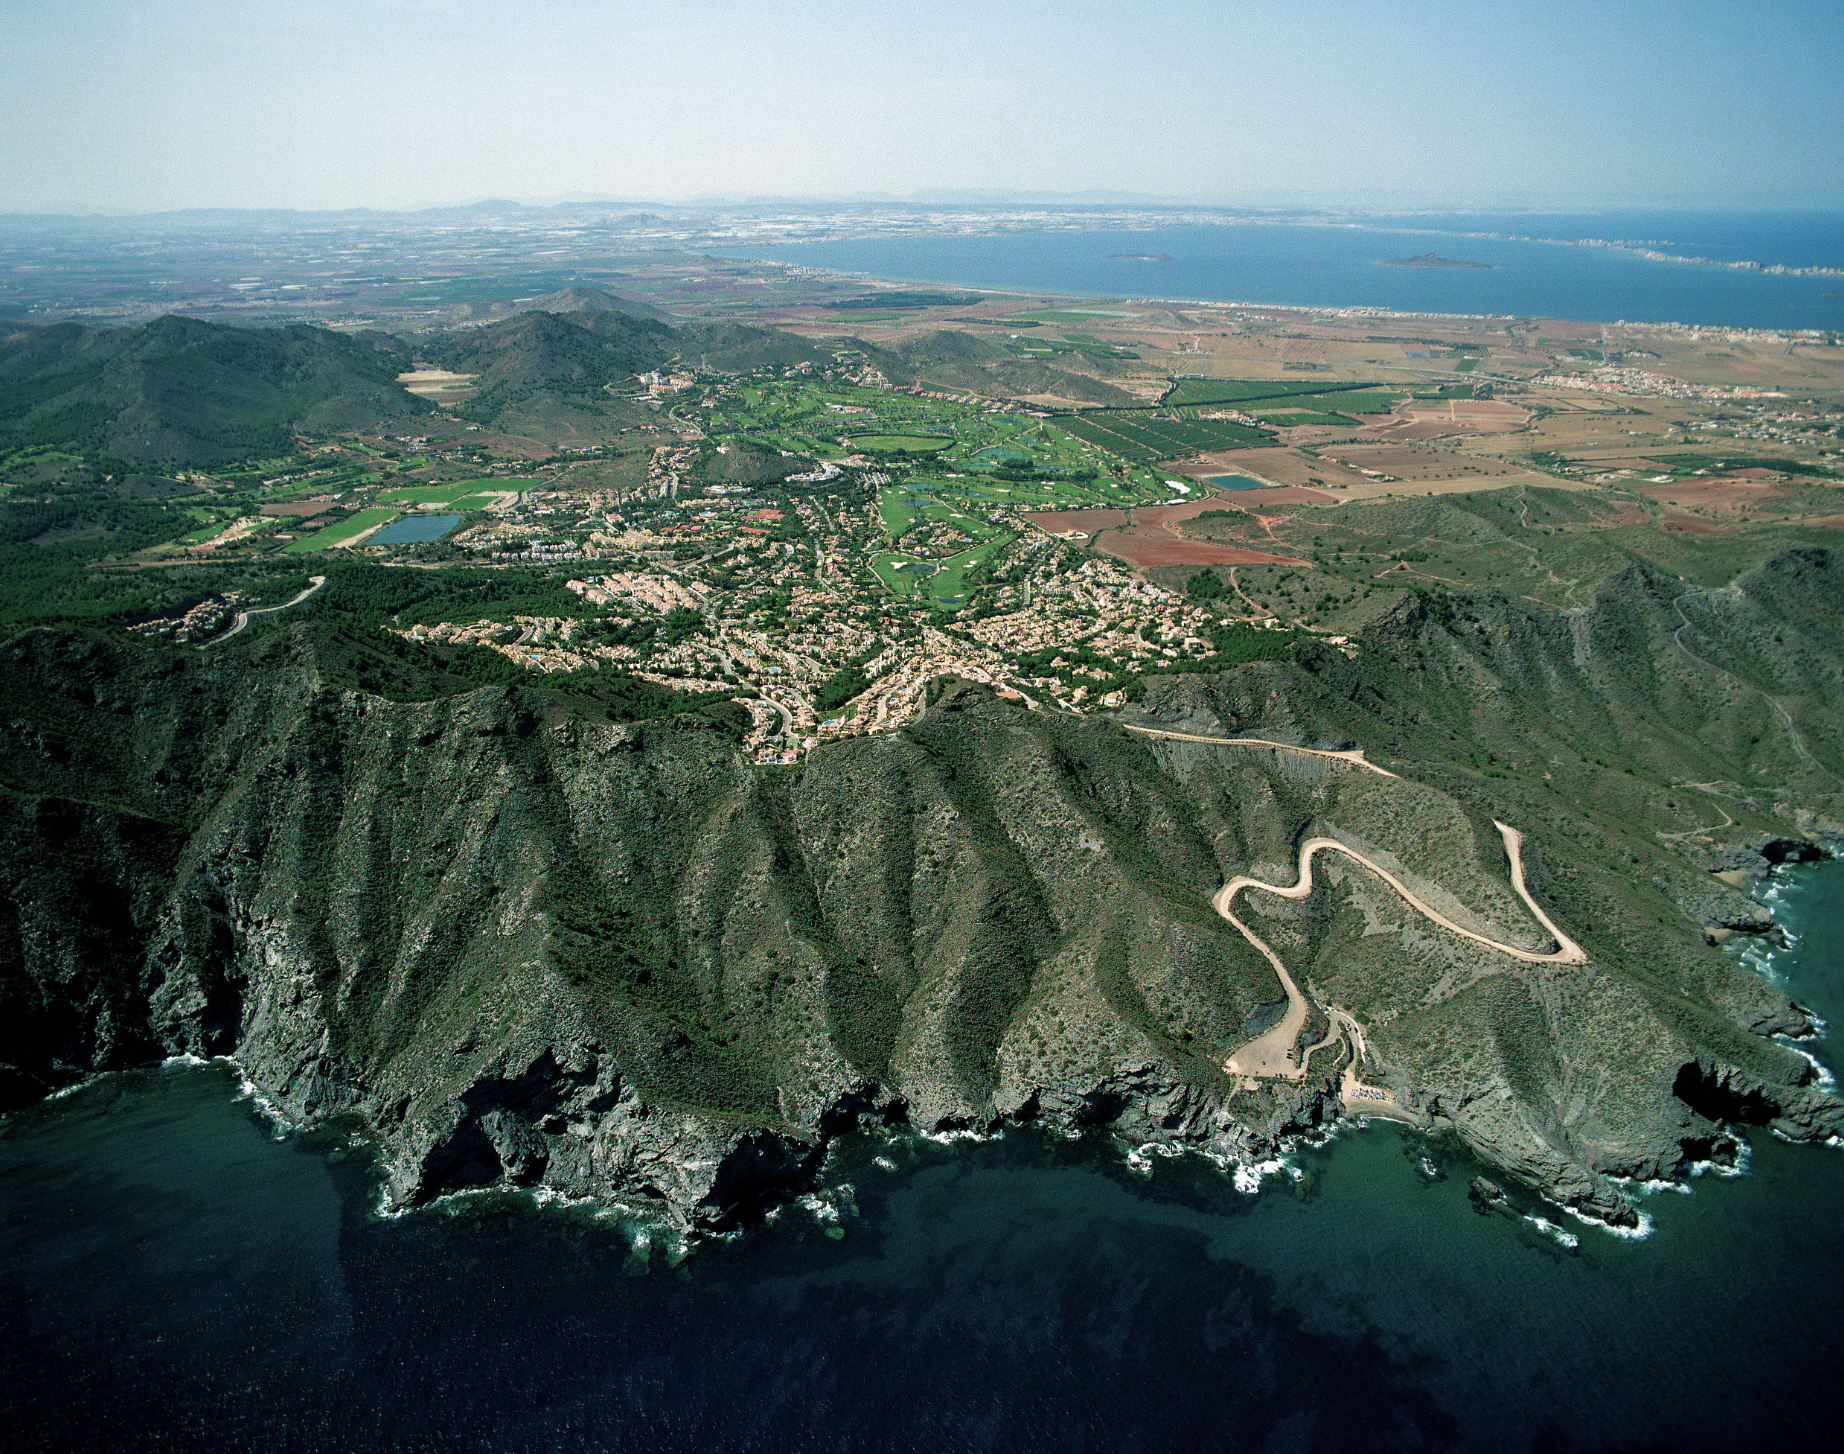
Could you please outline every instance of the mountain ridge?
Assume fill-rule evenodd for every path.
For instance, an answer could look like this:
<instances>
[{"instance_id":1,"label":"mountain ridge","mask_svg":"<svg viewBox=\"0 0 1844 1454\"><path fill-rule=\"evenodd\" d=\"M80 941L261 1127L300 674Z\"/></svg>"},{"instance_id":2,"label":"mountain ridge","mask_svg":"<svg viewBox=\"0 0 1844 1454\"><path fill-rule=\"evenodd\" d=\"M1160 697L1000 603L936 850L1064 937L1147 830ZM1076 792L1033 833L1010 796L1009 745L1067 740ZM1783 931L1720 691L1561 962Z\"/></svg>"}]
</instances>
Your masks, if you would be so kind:
<instances>
[{"instance_id":1,"label":"mountain ridge","mask_svg":"<svg viewBox=\"0 0 1844 1454\"><path fill-rule=\"evenodd\" d=\"M397 700L363 688L319 625L278 629L205 656L44 629L7 644L4 891L5 1081L14 1103L96 1070L165 1054L229 1054L290 1120L358 1115L384 1150L393 1205L494 1181L650 1203L680 1225L720 1229L804 1188L829 1136L861 1120L904 1119L931 1129L1090 1125L1250 1164L1339 1119L1339 1058L1315 1055L1302 1082L1237 1082L1221 1062L1268 1021L1275 973L1209 904L1236 872L1290 883L1303 839L1333 835L1501 938L1527 918L1510 891L1494 817L1523 830L1529 889L1592 958L1586 966L1519 964L1427 925L1381 882L1332 861L1312 899L1242 904L1314 999L1362 1023L1373 1076L1424 1126L1586 1216L1631 1221L1614 1177L1668 1177L1736 1147L1727 1125L1764 1120L1800 1140L1844 1131L1844 1110L1792 1044L1811 1024L1780 992L1704 942L1713 921L1759 932L1759 909L1710 871L1812 854L1844 837L1822 770L1747 724L1760 702L1668 646L1674 583L1634 565L1577 616L1499 597L1474 603L1482 630L1411 598L1357 649L1156 682L1131 721L1365 750L1400 781L1301 756L1135 737L1107 720L1031 711L971 682L937 681L929 710L904 732L820 746L796 775L746 768L723 721L697 711L655 723L611 723L596 705L526 686L414 688ZM1740 581L1703 627L1715 646L1751 640L1760 611L1816 643L1786 649L1822 698L1799 722L1836 710L1837 648L1822 637L1844 566L1833 552L1790 552ZM1676 839L1680 776L1726 766L1730 832ZM1514 730L1544 750L1544 763L1495 756ZM1808 749L1829 762L1836 734L1817 731ZM1317 1008L1302 1043L1325 1036Z\"/></svg>"}]
</instances>

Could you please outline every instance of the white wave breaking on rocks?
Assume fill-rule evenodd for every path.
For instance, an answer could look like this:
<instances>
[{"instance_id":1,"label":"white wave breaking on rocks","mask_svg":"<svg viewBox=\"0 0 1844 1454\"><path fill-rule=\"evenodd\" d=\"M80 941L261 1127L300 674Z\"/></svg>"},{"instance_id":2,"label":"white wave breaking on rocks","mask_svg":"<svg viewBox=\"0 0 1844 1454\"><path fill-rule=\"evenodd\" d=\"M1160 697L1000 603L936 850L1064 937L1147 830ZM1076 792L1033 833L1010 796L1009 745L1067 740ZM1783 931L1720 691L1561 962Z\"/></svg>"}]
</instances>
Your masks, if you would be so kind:
<instances>
[{"instance_id":1,"label":"white wave breaking on rocks","mask_svg":"<svg viewBox=\"0 0 1844 1454\"><path fill-rule=\"evenodd\" d=\"M1540 1215L1532 1213L1523 1215L1522 1220L1535 1228L1541 1233L1565 1248L1572 1250L1579 1249L1580 1238Z\"/></svg>"}]
</instances>

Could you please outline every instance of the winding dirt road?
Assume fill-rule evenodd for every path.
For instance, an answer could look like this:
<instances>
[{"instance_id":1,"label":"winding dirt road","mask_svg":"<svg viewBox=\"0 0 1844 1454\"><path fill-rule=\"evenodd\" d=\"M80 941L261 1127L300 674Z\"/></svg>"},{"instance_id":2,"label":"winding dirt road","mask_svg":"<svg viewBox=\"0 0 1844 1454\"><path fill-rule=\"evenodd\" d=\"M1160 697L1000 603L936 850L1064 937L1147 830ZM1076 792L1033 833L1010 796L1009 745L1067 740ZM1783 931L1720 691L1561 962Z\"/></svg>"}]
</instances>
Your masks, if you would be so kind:
<instances>
[{"instance_id":1,"label":"winding dirt road","mask_svg":"<svg viewBox=\"0 0 1844 1454\"><path fill-rule=\"evenodd\" d=\"M1287 1008L1277 1025L1237 1049L1223 1067L1241 1086L1265 1079L1303 1081L1312 1054L1344 1036L1353 1047L1352 1063L1342 1072L1341 1103L1353 1113L1388 1116L1419 1124L1419 1118L1386 1089L1366 1084L1358 1072L1368 1052L1361 1026L1346 1010L1327 1006L1328 1035L1302 1053L1296 1050L1309 1012L1309 1002L1277 953L1232 912L1234 898L1245 889L1257 889L1296 901L1313 893L1312 859L1322 850L1345 855L1381 879L1420 913L1445 930L1495 952L1526 963L1583 964L1590 958L1580 945L1561 930L1528 891L1522 866L1522 832L1501 821L1493 820L1504 842L1513 890L1557 944L1556 950L1538 953L1464 928L1415 894L1398 877L1362 853L1334 839L1316 836L1300 847L1298 881L1292 886L1274 885L1249 875L1238 875L1214 895L1213 908L1271 963L1286 995ZM1345 750L1313 749L1256 738L1220 738L1122 723L1127 730L1153 738L1290 753L1345 763L1400 782L1399 775L1367 760L1362 749Z\"/></svg>"},{"instance_id":2,"label":"winding dirt road","mask_svg":"<svg viewBox=\"0 0 1844 1454\"><path fill-rule=\"evenodd\" d=\"M1540 953L1499 941L1463 927L1420 898L1397 877L1360 852L1328 837L1309 838L1300 848L1298 880L1293 886L1274 885L1246 874L1235 877L1214 895L1213 906L1276 970L1289 1004L1281 1020L1266 1033L1240 1047L1223 1067L1231 1076L1303 1080L1309 1055L1296 1055L1296 1047L1308 1013L1308 1002L1277 953L1232 912L1233 899L1244 889L1258 889L1292 900L1306 899L1313 890L1312 860L1321 850L1344 854L1383 880L1416 910L1446 930L1501 954L1529 963L1581 964L1588 960L1587 952L1559 929L1529 893L1525 883L1521 855L1522 835L1518 830L1494 820L1506 847L1514 890L1559 945L1554 951ZM1353 1019L1343 1011L1332 1010L1333 1023L1347 1026L1358 1060L1363 1054L1363 1038ZM1360 1101L1368 1103L1376 1093L1347 1072L1345 1098L1350 1103L1354 1087L1361 1091Z\"/></svg>"},{"instance_id":3,"label":"winding dirt road","mask_svg":"<svg viewBox=\"0 0 1844 1454\"><path fill-rule=\"evenodd\" d=\"M1381 776L1399 780L1399 776L1367 760L1361 748L1341 751L1306 748L1254 738L1219 738L1152 728L1122 723L1126 730L1155 738L1204 744L1264 749L1348 763L1368 770Z\"/></svg>"}]
</instances>

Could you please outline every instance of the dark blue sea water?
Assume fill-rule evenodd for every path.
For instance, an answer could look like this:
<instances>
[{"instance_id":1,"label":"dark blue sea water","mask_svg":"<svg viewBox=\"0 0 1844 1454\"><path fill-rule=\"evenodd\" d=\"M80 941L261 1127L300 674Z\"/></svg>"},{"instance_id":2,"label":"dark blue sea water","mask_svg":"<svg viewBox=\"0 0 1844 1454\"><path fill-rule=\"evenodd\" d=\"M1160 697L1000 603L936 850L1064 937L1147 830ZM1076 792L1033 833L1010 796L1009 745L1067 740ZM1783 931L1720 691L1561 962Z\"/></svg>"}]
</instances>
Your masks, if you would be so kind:
<instances>
[{"instance_id":1,"label":"dark blue sea water","mask_svg":"<svg viewBox=\"0 0 1844 1454\"><path fill-rule=\"evenodd\" d=\"M1508 315L1606 321L1626 320L1734 327L1844 329L1844 278L1772 275L1723 267L1654 261L1626 251L1511 238L1610 239L1651 243L1660 252L1799 267L1844 267L1844 213L1624 212L1583 214L1491 214L1377 218L1345 225L1257 224L1164 227L1141 231L1025 232L978 236L907 236L712 249L724 255L767 259L893 280L1120 298L1244 302L1316 307L1373 307L1406 312ZM1380 260L1430 252L1493 265L1481 271L1382 267ZM1165 261L1142 261L1113 254L1166 254Z\"/></svg>"},{"instance_id":2,"label":"dark blue sea water","mask_svg":"<svg viewBox=\"0 0 1844 1454\"><path fill-rule=\"evenodd\" d=\"M1554 1228L1473 1207L1464 1157L1383 1124L1348 1133L1245 1194L1210 1166L1186 1158L1136 1170L1104 1138L1070 1141L1014 1133L989 1144L850 1138L828 1165L827 1182L853 1188L837 1225L797 1206L738 1240L680 1257L663 1237L637 1251L634 1227L516 1196L480 1196L391 1221L375 1218L375 1172L362 1143L344 1133L278 1134L220 1065L118 1074L0 1124L0 1440L9 1450L1235 1451L1801 1449L1822 1447L1841 1414L1839 1303L1844 1287L1844 1152L1754 1138L1746 1174L1650 1197L1651 1236L1634 1242L1574 1223ZM1779 910L1805 937L1771 966L1798 998L1844 1026L1844 862L1791 873Z\"/></svg>"}]
</instances>

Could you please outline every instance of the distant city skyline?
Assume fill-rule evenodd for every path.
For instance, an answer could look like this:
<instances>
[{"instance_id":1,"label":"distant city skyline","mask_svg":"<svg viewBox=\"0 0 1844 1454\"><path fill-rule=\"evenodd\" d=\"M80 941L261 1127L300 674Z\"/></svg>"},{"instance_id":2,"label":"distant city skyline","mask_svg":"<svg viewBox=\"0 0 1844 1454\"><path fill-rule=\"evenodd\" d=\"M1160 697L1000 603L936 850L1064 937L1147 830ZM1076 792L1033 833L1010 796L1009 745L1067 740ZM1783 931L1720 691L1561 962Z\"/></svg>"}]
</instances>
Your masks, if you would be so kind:
<instances>
[{"instance_id":1,"label":"distant city skyline","mask_svg":"<svg viewBox=\"0 0 1844 1454\"><path fill-rule=\"evenodd\" d=\"M1104 193L1104 200L1298 206L1844 206L1844 6L1799 0L1758 3L1538 0L1516 6L1340 0L1306 4L947 3L830 5L538 0L516 9L475 0L278 0L252 8L219 0L73 0L54 9L0 0L0 44L12 102L0 122L0 212L147 212L209 207L412 210L499 197L535 202L580 195L672 203L703 199L902 202Z\"/></svg>"}]
</instances>

